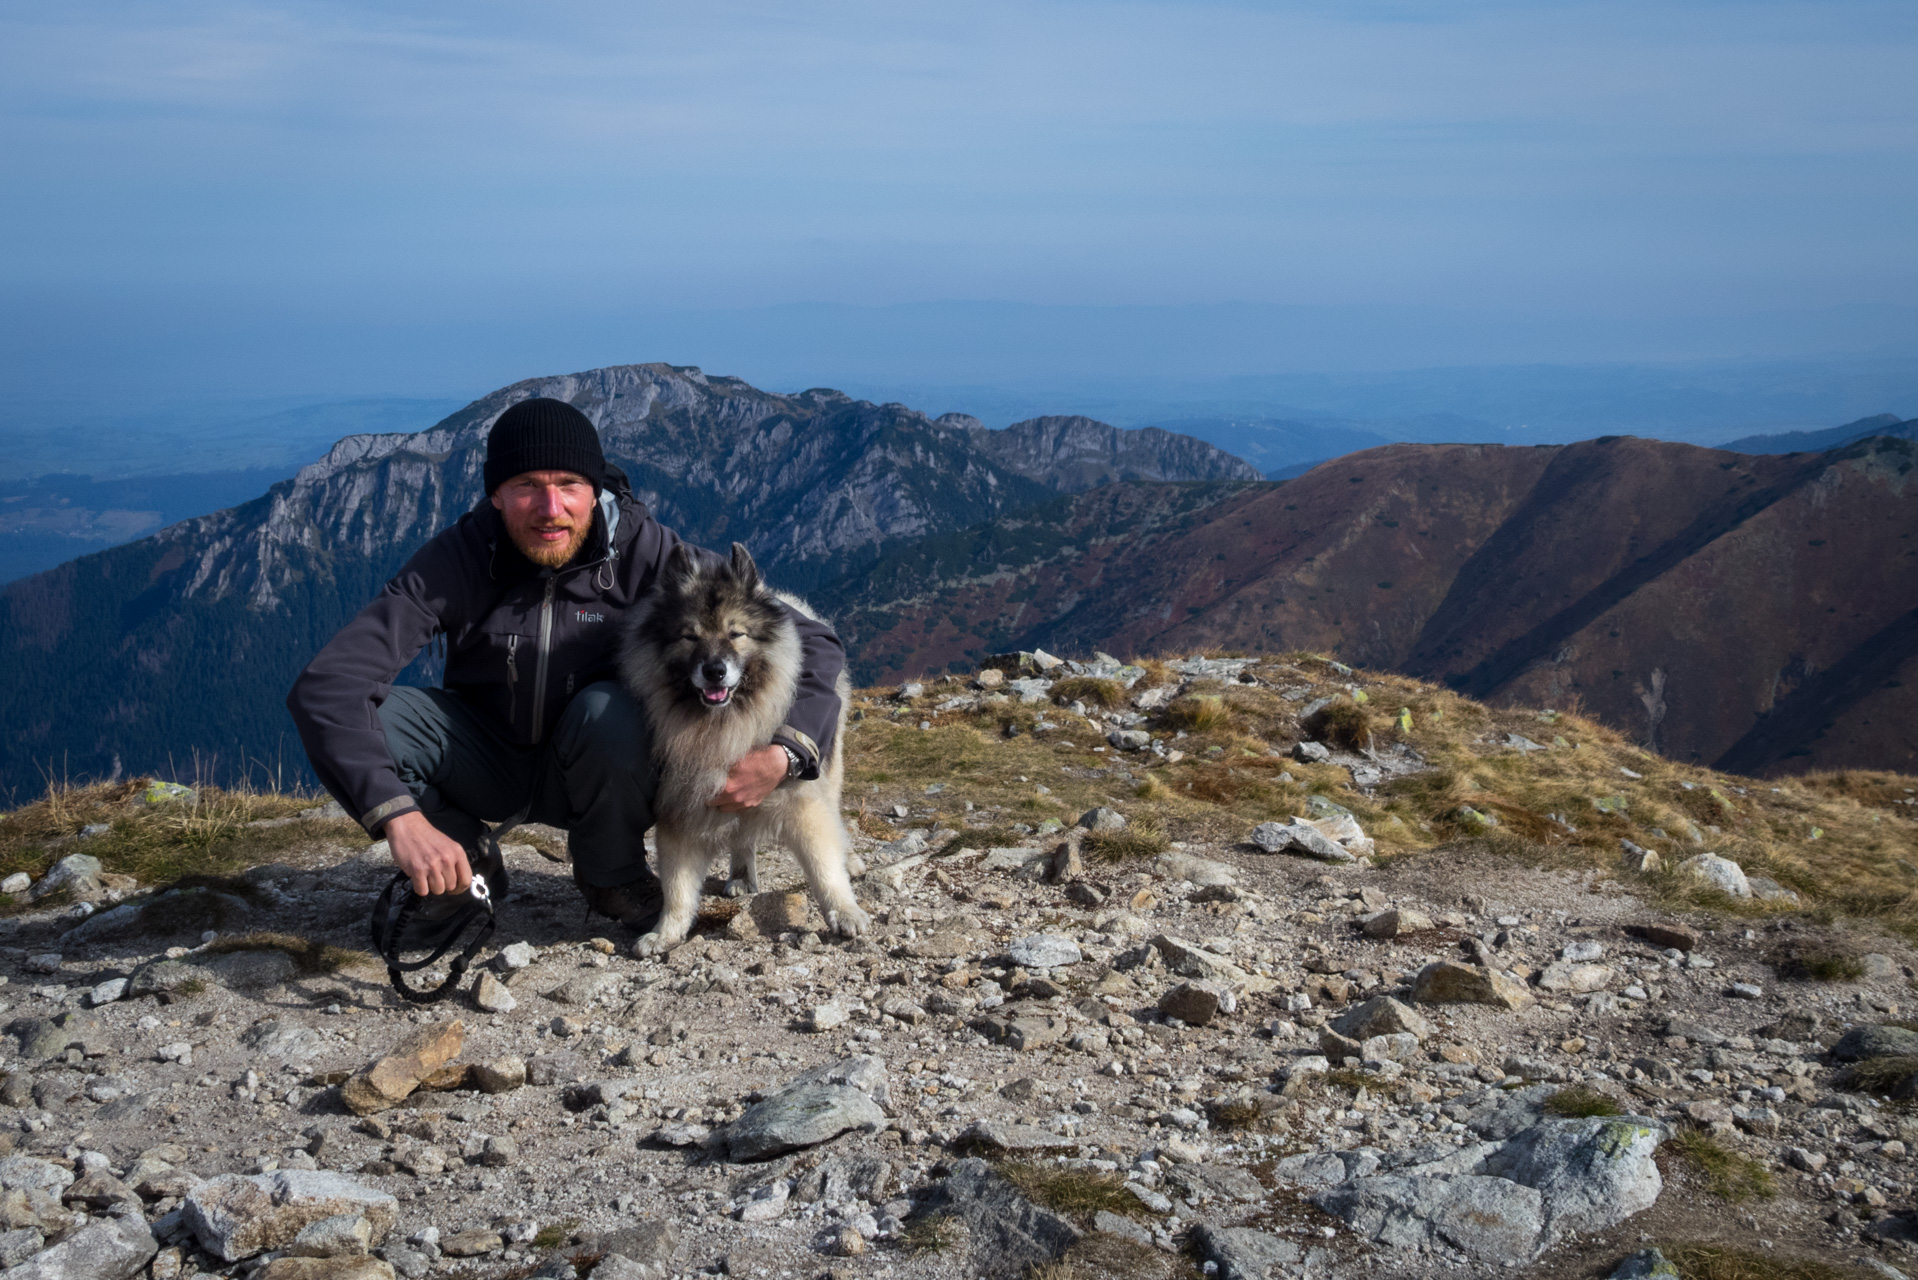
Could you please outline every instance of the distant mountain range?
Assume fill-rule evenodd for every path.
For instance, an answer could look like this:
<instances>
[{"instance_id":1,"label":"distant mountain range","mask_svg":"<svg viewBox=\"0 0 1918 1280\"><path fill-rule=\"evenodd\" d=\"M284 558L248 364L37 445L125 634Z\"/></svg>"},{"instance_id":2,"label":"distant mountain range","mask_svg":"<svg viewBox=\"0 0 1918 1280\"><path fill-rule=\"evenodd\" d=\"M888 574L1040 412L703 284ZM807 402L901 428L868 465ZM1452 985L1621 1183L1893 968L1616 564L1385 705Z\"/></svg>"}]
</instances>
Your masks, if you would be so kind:
<instances>
[{"instance_id":1,"label":"distant mountain range","mask_svg":"<svg viewBox=\"0 0 1918 1280\"><path fill-rule=\"evenodd\" d=\"M1909 440L1918 439L1918 419L1900 421L1896 414L1879 414L1841 426L1822 430L1746 436L1725 443L1719 447L1730 451L1753 454L1779 454L1797 452L1815 452L1841 447L1862 439L1878 436Z\"/></svg>"},{"instance_id":2,"label":"distant mountain range","mask_svg":"<svg viewBox=\"0 0 1918 1280\"><path fill-rule=\"evenodd\" d=\"M1135 653L1306 648L1450 682L1473 696L1546 707L1577 702L1666 753L1753 772L1861 765L1918 770L1918 492L1910 439L1870 439L1820 454L1764 457L1621 437L1557 446L1397 444L1355 452L1280 485L1217 447L1169 430L1123 430L1082 417L1040 417L996 432L959 413L938 418L821 389L781 396L688 368L635 364L517 383L470 404L424 432L352 436L264 496L0 589L0 644L14 676L0 691L0 787L30 793L46 770L73 776L148 770L235 772L249 759L305 773L279 704L296 671L422 542L480 499L485 430L508 405L537 394L570 400L598 424L605 448L663 520L700 544L748 543L776 583L807 593L839 621L864 680L968 665L986 652L1028 646Z\"/></svg>"},{"instance_id":3,"label":"distant mountain range","mask_svg":"<svg viewBox=\"0 0 1918 1280\"><path fill-rule=\"evenodd\" d=\"M248 759L304 767L288 738L280 700L300 666L420 544L479 500L486 431L506 406L533 395L566 398L596 421L605 449L663 520L696 542L717 546L744 540L781 585L805 591L865 569L892 542L964 527L1092 485L1118 481L1211 481L1257 479L1249 465L1199 441L1156 430L1125 431L1081 418L1040 419L995 433L959 416L935 421L902 405L873 405L824 389L783 397L687 368L640 364L520 382L474 402L422 433L348 436L321 459L252 501L13 583L0 592L0 650L12 659L14 676L0 691L0 789L34 790L42 774L101 775L113 770L191 769L196 758L229 772Z\"/></svg>"}]
</instances>

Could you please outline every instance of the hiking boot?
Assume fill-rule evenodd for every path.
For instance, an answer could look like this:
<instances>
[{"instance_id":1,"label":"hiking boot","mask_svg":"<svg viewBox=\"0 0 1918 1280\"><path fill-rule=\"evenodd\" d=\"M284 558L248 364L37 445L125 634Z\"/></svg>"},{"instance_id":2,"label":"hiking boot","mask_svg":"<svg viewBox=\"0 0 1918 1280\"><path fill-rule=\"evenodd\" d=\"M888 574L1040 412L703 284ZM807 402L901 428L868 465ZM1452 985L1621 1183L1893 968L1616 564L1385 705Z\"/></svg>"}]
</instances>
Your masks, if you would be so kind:
<instances>
[{"instance_id":1,"label":"hiking boot","mask_svg":"<svg viewBox=\"0 0 1918 1280\"><path fill-rule=\"evenodd\" d=\"M620 924L644 931L656 923L663 906L662 892L657 878L649 873L621 885L597 886L585 883L576 869L574 879L585 900L588 919L595 913L606 915Z\"/></svg>"}]
</instances>

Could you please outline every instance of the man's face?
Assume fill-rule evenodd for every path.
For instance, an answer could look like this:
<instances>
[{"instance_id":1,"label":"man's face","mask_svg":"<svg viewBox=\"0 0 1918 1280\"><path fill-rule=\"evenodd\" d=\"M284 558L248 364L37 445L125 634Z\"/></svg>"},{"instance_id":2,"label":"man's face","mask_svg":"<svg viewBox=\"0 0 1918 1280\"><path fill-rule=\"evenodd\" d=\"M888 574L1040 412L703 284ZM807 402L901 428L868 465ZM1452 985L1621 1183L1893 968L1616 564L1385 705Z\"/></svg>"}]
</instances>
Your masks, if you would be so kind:
<instances>
[{"instance_id":1,"label":"man's face","mask_svg":"<svg viewBox=\"0 0 1918 1280\"><path fill-rule=\"evenodd\" d=\"M575 556L590 530L596 495L592 484L579 474L563 471L537 471L518 474L501 484L490 497L516 547L533 563L550 568L562 567Z\"/></svg>"}]
</instances>

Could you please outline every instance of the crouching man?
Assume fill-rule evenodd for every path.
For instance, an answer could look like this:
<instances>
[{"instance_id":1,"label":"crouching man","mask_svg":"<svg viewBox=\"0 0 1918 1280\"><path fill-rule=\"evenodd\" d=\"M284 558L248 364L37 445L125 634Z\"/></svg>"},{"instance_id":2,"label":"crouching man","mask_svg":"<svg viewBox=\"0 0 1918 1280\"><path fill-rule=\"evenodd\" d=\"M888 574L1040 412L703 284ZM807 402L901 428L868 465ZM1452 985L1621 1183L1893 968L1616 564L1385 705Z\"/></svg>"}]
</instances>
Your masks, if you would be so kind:
<instances>
[{"instance_id":1,"label":"crouching man","mask_svg":"<svg viewBox=\"0 0 1918 1280\"><path fill-rule=\"evenodd\" d=\"M490 430L483 476L489 498L426 543L368 605L321 649L295 682L287 703L321 784L373 835L388 840L394 861L421 895L457 895L470 881L467 853L485 828L529 808L528 819L566 829L574 876L589 908L633 927L648 928L660 909L659 883L647 864L642 838L653 823L655 768L647 716L615 676L624 620L645 597L681 539L653 519L618 470L605 462L595 427L569 403L529 398L503 412ZM793 610L804 659L798 694L785 726L735 764L712 806L724 810L752 809L788 778L814 778L831 748L840 708L834 684L844 664L843 647L829 626ZM442 688L395 687L397 676L436 637L444 639Z\"/></svg>"}]
</instances>

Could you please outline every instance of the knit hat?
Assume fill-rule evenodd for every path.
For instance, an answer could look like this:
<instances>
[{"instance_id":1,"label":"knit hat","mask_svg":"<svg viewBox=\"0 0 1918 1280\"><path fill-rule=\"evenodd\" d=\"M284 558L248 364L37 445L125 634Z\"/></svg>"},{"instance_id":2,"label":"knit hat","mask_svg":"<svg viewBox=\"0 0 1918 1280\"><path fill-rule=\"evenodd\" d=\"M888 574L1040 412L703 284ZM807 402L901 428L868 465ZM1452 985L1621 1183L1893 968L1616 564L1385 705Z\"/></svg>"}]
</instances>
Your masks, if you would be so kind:
<instances>
[{"instance_id":1,"label":"knit hat","mask_svg":"<svg viewBox=\"0 0 1918 1280\"><path fill-rule=\"evenodd\" d=\"M513 405L498 418L488 435L484 482L488 494L516 475L533 471L570 471L585 477L598 490L605 488L605 462L597 432L590 421L569 403L549 398L531 398Z\"/></svg>"}]
</instances>

